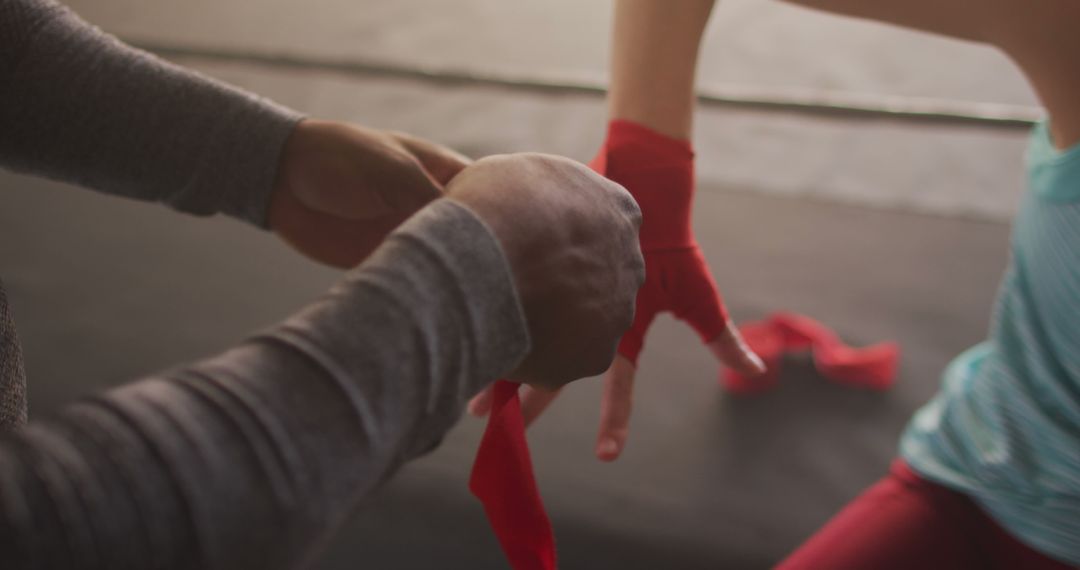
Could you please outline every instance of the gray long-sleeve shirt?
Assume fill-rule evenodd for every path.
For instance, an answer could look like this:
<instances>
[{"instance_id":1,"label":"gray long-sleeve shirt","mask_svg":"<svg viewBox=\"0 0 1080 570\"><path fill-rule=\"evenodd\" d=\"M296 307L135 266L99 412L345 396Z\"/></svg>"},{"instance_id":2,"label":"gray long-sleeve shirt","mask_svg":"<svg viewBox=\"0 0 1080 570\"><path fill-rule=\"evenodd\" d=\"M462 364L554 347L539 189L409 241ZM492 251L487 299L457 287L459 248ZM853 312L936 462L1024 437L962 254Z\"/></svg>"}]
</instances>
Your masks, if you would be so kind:
<instances>
[{"instance_id":1,"label":"gray long-sleeve shirt","mask_svg":"<svg viewBox=\"0 0 1080 570\"><path fill-rule=\"evenodd\" d=\"M445 198L431 204L395 231L364 265L352 271L324 297L280 325L210 359L147 378L72 405L51 421L30 423L0 437L0 568L290 568L302 563L359 502L406 461L432 448L456 419L468 397L521 361L530 344L510 271L495 237L473 213ZM0 161L2 165L204 214L223 212L261 224L278 156L296 114L122 46L45 0L0 0ZM8 306L0 287L0 407L21 396L22 367ZM18 421L22 402L7 420Z\"/></svg>"}]
</instances>

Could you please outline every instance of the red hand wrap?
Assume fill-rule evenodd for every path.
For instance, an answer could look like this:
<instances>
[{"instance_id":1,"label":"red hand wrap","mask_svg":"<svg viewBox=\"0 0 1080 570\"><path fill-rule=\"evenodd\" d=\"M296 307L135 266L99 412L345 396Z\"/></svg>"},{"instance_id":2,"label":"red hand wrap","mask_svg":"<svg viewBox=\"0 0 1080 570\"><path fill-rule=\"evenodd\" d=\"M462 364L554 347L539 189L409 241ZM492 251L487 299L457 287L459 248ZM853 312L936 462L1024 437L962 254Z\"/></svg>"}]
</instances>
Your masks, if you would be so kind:
<instances>
[{"instance_id":1,"label":"red hand wrap","mask_svg":"<svg viewBox=\"0 0 1080 570\"><path fill-rule=\"evenodd\" d=\"M894 342L886 342L859 349L844 344L834 332L823 325L805 316L789 313L776 313L767 320L742 324L740 329L745 341L766 363L767 371L764 376L747 378L732 370L725 370L723 382L727 390L739 393L759 392L774 387L778 381L783 354L787 351L811 350L816 368L822 376L839 383L881 390L889 388L895 380L899 357L899 346Z\"/></svg>"},{"instance_id":2,"label":"red hand wrap","mask_svg":"<svg viewBox=\"0 0 1080 570\"><path fill-rule=\"evenodd\" d=\"M619 353L635 363L643 345L647 329L657 314L668 311L691 325L705 342L714 341L724 330L727 316L715 283L692 233L691 216L694 187L694 154L689 142L672 138L630 121L614 120L610 122L604 146L590 164L595 171L624 186L637 200L643 215L640 237L646 268L646 280L638 294L634 323L620 341Z\"/></svg>"},{"instance_id":3,"label":"red hand wrap","mask_svg":"<svg viewBox=\"0 0 1080 570\"><path fill-rule=\"evenodd\" d=\"M517 384L502 380L495 384L489 420L475 460L469 483L470 490L482 503L490 523L512 567L516 570L551 570L557 567L553 531L541 500L533 472L525 431Z\"/></svg>"}]
</instances>

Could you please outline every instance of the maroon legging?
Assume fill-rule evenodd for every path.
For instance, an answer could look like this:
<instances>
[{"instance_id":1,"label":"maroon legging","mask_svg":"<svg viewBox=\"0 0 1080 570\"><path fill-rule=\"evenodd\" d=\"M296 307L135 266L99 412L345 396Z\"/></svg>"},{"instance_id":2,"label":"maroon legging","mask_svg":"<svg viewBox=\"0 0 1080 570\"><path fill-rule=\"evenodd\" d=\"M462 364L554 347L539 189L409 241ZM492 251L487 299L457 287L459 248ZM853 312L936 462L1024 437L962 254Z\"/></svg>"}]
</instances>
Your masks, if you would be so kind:
<instances>
[{"instance_id":1,"label":"maroon legging","mask_svg":"<svg viewBox=\"0 0 1080 570\"><path fill-rule=\"evenodd\" d=\"M988 516L967 496L921 478L899 459L893 463L889 474L849 504L776 568L781 570L812 569L846 570L863 569L883 570L894 569L1017 569L1032 570L1073 568L1068 565L1048 558L1015 539Z\"/></svg>"}]
</instances>

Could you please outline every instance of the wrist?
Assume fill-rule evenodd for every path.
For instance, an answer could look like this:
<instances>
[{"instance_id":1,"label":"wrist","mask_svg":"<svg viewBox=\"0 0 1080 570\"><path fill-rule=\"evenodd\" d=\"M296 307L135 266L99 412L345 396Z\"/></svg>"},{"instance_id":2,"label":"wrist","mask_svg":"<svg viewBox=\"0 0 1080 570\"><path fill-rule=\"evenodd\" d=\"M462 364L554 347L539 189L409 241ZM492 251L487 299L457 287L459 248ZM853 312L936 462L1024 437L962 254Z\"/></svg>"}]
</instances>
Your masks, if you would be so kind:
<instances>
[{"instance_id":1,"label":"wrist","mask_svg":"<svg viewBox=\"0 0 1080 570\"><path fill-rule=\"evenodd\" d=\"M694 188L694 153L688 141L671 137L628 120L618 119L610 123L605 143L593 164L594 169L610 179L624 186L639 204L643 217L640 233L640 242L644 251L692 247L695 243L691 229L691 217Z\"/></svg>"},{"instance_id":2,"label":"wrist","mask_svg":"<svg viewBox=\"0 0 1080 570\"><path fill-rule=\"evenodd\" d=\"M236 177L232 182L224 181L217 211L228 216L248 222L263 229L270 229L269 218L271 205L278 188L278 182L287 147L298 127L305 119L300 113L259 98L250 111L255 116L248 119L244 135L236 134L230 144L236 147L246 147L243 152L233 152L235 163L229 168L238 172L248 171L252 175L243 179Z\"/></svg>"}]
</instances>

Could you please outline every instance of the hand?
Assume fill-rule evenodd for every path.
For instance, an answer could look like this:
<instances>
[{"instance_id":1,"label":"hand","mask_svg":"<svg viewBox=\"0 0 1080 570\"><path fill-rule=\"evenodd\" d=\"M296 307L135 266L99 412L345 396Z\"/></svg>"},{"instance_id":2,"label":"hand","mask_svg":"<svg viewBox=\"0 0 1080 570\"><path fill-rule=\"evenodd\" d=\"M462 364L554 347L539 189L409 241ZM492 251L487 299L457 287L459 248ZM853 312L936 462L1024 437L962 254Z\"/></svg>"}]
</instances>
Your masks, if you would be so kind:
<instances>
[{"instance_id":1,"label":"hand","mask_svg":"<svg viewBox=\"0 0 1080 570\"><path fill-rule=\"evenodd\" d=\"M305 119L298 124L283 149L268 215L269 225L281 238L302 253L319 262L342 268L355 266L368 256L392 230L419 209L442 194L446 184L472 161L462 155L439 145L404 134L370 129L342 123Z\"/></svg>"},{"instance_id":2,"label":"hand","mask_svg":"<svg viewBox=\"0 0 1080 570\"><path fill-rule=\"evenodd\" d=\"M693 236L690 222L693 191L693 154L688 142L670 138L628 121L614 121L611 126L605 146L590 166L614 181L624 184L638 202L644 215L644 222L640 232L647 277L636 301L636 311L633 324L620 341L617 356L605 375L600 426L594 452L601 461L612 461L620 455L626 443L633 400L633 385L636 373L636 360L643 347L646 332L657 314L667 312L690 324L722 363L748 376L758 375L765 371L765 365L744 342L725 311L713 278ZM529 389L522 394L522 409L526 424L538 417L557 396L558 392ZM490 410L491 394L489 390L475 397L469 404L469 412L480 417Z\"/></svg>"},{"instance_id":3,"label":"hand","mask_svg":"<svg viewBox=\"0 0 1080 570\"><path fill-rule=\"evenodd\" d=\"M643 259L637 242L641 211L626 190L570 159L538 154L519 154L484 158L464 170L447 186L447 196L467 206L487 224L501 244L512 271L528 325L532 350L509 378L551 390L581 377L599 374L610 365L619 338L632 321L636 294L644 278Z\"/></svg>"}]
</instances>

